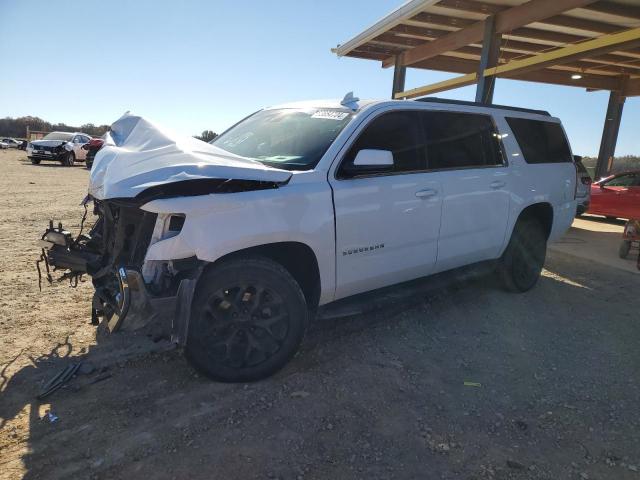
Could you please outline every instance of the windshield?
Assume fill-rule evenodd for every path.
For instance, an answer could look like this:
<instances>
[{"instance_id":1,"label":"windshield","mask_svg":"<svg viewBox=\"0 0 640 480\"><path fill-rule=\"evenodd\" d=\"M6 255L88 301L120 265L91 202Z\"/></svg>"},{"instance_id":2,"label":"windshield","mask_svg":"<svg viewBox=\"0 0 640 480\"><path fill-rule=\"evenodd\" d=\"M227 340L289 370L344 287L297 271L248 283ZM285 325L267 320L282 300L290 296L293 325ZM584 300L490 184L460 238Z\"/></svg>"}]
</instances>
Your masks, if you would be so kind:
<instances>
[{"instance_id":1,"label":"windshield","mask_svg":"<svg viewBox=\"0 0 640 480\"><path fill-rule=\"evenodd\" d=\"M286 108L284 109L262 110L245 119L215 139L211 143L234 154L255 159L265 164L291 170L310 170L316 165L340 132L354 115L349 110L316 108L302 109Z\"/></svg>"},{"instance_id":2,"label":"windshield","mask_svg":"<svg viewBox=\"0 0 640 480\"><path fill-rule=\"evenodd\" d=\"M48 134L42 139L45 140L55 140L70 141L74 135L71 133L57 132L53 132Z\"/></svg>"}]
</instances>

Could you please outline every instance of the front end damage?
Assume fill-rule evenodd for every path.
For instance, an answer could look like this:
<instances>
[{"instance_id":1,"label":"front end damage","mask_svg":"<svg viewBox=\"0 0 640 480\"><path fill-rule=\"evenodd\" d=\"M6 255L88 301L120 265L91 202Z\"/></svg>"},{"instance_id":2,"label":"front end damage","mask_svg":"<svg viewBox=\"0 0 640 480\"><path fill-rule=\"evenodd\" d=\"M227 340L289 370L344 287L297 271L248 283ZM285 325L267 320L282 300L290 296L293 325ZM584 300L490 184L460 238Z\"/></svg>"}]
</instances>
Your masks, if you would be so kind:
<instances>
[{"instance_id":1,"label":"front end damage","mask_svg":"<svg viewBox=\"0 0 640 480\"><path fill-rule=\"evenodd\" d=\"M41 239L42 252L37 264L40 276L45 276L49 282L69 280L73 287L84 274L90 276L95 289L91 310L91 322L97 326L103 320L109 331L149 329L155 336L168 337L180 344L184 344L191 300L196 282L203 264L194 257L179 260L144 262L146 252L151 244L179 233L185 218L180 215L160 215L142 210L135 199L99 200L88 197L83 203L86 209L92 202L95 222L87 234L81 232L74 238L60 223L55 227L51 221ZM85 224L86 210L81 225Z\"/></svg>"},{"instance_id":2,"label":"front end damage","mask_svg":"<svg viewBox=\"0 0 640 480\"><path fill-rule=\"evenodd\" d=\"M206 262L196 258L196 251L169 249L165 255L147 258L150 247L162 242L171 243L172 237L180 235L185 224L185 214L156 212L146 206L156 200L206 196L278 188L290 181L291 172L266 166L257 161L238 156L196 139L175 135L141 117L127 114L112 124L105 138L105 143L96 156L91 170L87 196L83 202L85 210L79 234L75 237L60 224L56 226L51 222L41 238L42 248L37 270L51 282L69 280L74 287L82 276L89 275L95 288L92 304L91 319L94 324L105 323L111 331L149 328L154 336L169 336L180 345L185 343L192 298L197 280ZM82 232L91 206L93 210L93 225L87 233ZM200 235L196 225L185 238L187 242Z\"/></svg>"}]
</instances>

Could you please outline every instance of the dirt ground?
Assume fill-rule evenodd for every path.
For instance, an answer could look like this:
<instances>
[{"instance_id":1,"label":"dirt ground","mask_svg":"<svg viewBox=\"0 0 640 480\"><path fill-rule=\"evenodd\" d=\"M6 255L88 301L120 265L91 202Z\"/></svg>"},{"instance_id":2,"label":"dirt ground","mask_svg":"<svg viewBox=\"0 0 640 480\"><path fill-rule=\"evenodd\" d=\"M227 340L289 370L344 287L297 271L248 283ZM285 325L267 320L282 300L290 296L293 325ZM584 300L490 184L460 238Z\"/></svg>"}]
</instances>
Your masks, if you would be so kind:
<instances>
[{"instance_id":1,"label":"dirt ground","mask_svg":"<svg viewBox=\"0 0 640 480\"><path fill-rule=\"evenodd\" d=\"M38 236L52 217L77 230L88 173L82 166L30 165L23 152L0 151L0 206L2 214L0 236L0 479L18 478L289 479L640 479L640 296L639 276L556 252L549 255L544 275L536 288L523 296L505 293L488 277L418 294L412 302L401 302L360 315L318 321L311 327L299 355L277 376L254 384L226 385L210 381L196 374L177 350L139 353L162 345L123 334L96 338L96 329L89 324L90 286L87 282L74 289L63 283L38 290L35 264ZM78 357L85 358L86 371L41 403L35 398L41 384ZM53 423L45 416L47 410L59 418Z\"/></svg>"}]
</instances>

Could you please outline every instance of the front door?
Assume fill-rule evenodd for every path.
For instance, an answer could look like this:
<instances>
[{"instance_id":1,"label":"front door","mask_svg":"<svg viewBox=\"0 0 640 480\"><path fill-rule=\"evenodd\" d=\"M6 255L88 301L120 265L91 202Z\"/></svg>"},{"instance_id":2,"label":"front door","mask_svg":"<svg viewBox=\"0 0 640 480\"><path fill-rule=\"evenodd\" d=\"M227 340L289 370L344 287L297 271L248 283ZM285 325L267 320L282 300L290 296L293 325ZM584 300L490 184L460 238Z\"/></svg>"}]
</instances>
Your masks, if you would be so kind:
<instances>
[{"instance_id":1,"label":"front door","mask_svg":"<svg viewBox=\"0 0 640 480\"><path fill-rule=\"evenodd\" d=\"M441 210L441 188L437 173L425 172L424 144L419 114L415 111L395 111L381 114L368 123L343 158L334 178L330 180L333 191L336 222L336 299L427 275L433 271L436 259ZM394 166L390 169L355 171L353 161L358 151L364 149L387 150L393 152Z\"/></svg>"},{"instance_id":2,"label":"front door","mask_svg":"<svg viewBox=\"0 0 640 480\"><path fill-rule=\"evenodd\" d=\"M88 143L88 137L81 135L75 135L72 141L73 150L76 160L85 160L87 151L82 148L84 144Z\"/></svg>"}]
</instances>

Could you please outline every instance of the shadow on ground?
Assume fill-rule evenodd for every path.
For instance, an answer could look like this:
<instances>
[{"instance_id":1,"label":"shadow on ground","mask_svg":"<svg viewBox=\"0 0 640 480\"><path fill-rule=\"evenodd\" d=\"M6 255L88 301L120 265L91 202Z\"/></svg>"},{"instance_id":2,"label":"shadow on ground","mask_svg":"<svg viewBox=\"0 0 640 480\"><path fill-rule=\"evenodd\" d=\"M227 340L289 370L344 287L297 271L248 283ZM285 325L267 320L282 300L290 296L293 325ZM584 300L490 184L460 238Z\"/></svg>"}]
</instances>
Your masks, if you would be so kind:
<instances>
[{"instance_id":1,"label":"shadow on ground","mask_svg":"<svg viewBox=\"0 0 640 480\"><path fill-rule=\"evenodd\" d=\"M18 432L3 455L6 469L21 466L25 478L284 478L464 478L635 479L640 461L640 425L637 417L640 326L638 322L639 298L631 293L640 286L634 275L552 252L545 273L534 290L521 296L502 292L490 276L418 292L408 300L399 296L362 314L327 316L312 325L300 353L284 370L269 380L247 385L216 384L195 374L178 351L140 354L125 339L100 342L85 356L97 369L72 380L68 387L53 394L44 406L34 399L39 384L75 357L72 345L63 345L18 371L5 367L0 413L5 433ZM54 423L40 419L47 408L60 418ZM107 372L111 375L102 381L90 383ZM14 425L27 424L23 432Z\"/></svg>"}]
</instances>

